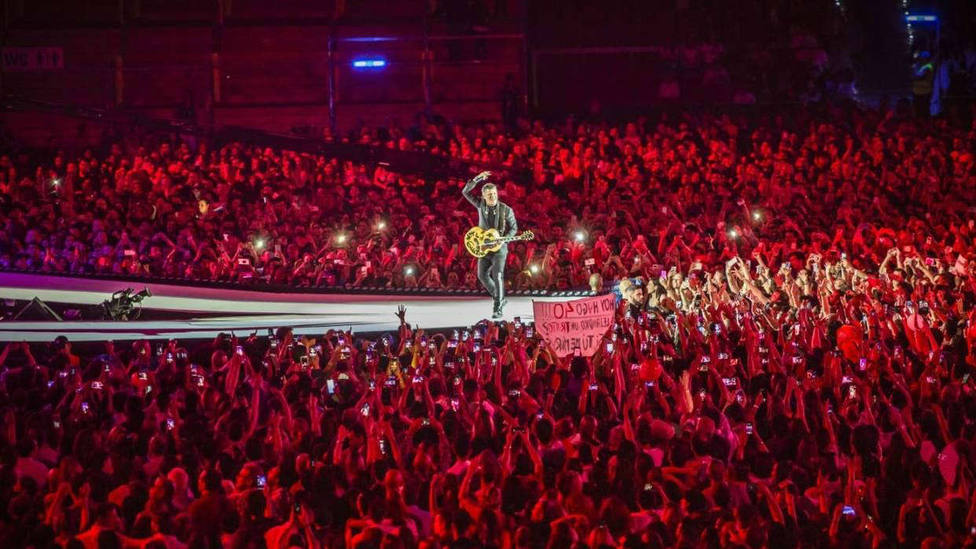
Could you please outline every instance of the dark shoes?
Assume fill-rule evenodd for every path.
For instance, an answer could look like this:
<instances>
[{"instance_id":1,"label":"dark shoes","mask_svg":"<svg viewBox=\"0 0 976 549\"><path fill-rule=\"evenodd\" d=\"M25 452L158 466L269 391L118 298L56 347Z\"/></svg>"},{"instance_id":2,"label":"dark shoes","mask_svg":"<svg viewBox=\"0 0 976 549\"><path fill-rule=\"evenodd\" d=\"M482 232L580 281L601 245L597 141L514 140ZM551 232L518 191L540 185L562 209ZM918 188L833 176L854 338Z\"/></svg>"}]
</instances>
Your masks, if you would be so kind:
<instances>
[{"instance_id":1,"label":"dark shoes","mask_svg":"<svg viewBox=\"0 0 976 549\"><path fill-rule=\"evenodd\" d=\"M503 298L499 301L495 301L494 304L492 319L495 320L501 319L503 316L503 309L507 303L507 299Z\"/></svg>"}]
</instances>

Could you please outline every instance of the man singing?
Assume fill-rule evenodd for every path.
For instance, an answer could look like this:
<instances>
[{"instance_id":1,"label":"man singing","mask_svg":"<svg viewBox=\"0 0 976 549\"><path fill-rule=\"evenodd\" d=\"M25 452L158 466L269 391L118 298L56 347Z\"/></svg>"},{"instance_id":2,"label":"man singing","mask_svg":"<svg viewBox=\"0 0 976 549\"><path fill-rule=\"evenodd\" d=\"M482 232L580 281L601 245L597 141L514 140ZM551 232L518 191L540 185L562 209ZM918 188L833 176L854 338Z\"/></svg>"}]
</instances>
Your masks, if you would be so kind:
<instances>
[{"instance_id":1,"label":"man singing","mask_svg":"<svg viewBox=\"0 0 976 549\"><path fill-rule=\"evenodd\" d=\"M498 201L498 192L496 186L491 183L483 185L480 199L471 192L477 184L487 180L492 173L484 170L465 184L462 194L478 211L478 225L483 229L496 229L502 237L516 236L518 228L512 207ZM493 319L502 318L504 305L508 302L504 297L504 271L508 252L507 244L502 244L500 251L489 253L478 260L478 278L491 296L494 302Z\"/></svg>"}]
</instances>

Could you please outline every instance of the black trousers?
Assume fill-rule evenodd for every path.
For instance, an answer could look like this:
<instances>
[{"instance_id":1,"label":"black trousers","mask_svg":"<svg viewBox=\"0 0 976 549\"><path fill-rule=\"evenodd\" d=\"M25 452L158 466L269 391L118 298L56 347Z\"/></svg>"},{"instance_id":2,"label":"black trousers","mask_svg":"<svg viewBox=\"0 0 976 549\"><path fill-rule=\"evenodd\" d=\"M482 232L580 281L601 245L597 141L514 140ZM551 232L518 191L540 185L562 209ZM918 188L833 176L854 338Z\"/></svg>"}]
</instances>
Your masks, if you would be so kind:
<instances>
[{"instance_id":1,"label":"black trousers","mask_svg":"<svg viewBox=\"0 0 976 549\"><path fill-rule=\"evenodd\" d=\"M478 277L481 283L492 297L496 305L504 298L504 271L508 252L507 247L504 247L497 252L490 253L478 260Z\"/></svg>"}]
</instances>

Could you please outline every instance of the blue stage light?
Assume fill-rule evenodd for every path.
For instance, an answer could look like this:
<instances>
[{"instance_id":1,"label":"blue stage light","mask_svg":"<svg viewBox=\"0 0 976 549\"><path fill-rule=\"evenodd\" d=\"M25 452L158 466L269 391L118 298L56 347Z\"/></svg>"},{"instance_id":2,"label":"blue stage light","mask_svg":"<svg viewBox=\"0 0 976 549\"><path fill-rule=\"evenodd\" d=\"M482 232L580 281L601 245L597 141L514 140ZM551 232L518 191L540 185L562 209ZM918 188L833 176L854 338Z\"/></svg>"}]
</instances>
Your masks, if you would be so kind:
<instances>
[{"instance_id":1,"label":"blue stage light","mask_svg":"<svg viewBox=\"0 0 976 549\"><path fill-rule=\"evenodd\" d=\"M377 68L385 68L387 64L387 60L380 58L363 58L353 60L352 65L355 68L365 69L370 68L376 69Z\"/></svg>"}]
</instances>

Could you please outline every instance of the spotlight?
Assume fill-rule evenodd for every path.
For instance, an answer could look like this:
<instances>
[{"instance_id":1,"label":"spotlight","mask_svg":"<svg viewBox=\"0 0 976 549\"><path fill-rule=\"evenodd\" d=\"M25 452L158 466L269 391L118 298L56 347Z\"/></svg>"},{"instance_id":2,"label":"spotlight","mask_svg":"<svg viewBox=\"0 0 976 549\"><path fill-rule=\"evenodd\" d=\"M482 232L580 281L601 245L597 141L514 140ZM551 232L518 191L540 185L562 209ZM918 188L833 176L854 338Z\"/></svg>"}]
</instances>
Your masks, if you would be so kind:
<instances>
[{"instance_id":1,"label":"spotlight","mask_svg":"<svg viewBox=\"0 0 976 549\"><path fill-rule=\"evenodd\" d=\"M733 228L728 231L728 234L729 238L733 239L737 239L739 235L738 231L737 230Z\"/></svg>"},{"instance_id":2,"label":"spotlight","mask_svg":"<svg viewBox=\"0 0 976 549\"><path fill-rule=\"evenodd\" d=\"M344 244L346 241L347 236L343 233L339 233L336 237L336 242L339 244Z\"/></svg>"},{"instance_id":3,"label":"spotlight","mask_svg":"<svg viewBox=\"0 0 976 549\"><path fill-rule=\"evenodd\" d=\"M574 239L578 242L582 242L585 240L586 236L585 232L580 230L579 230L574 233Z\"/></svg>"},{"instance_id":4,"label":"spotlight","mask_svg":"<svg viewBox=\"0 0 976 549\"><path fill-rule=\"evenodd\" d=\"M382 69L386 67L387 63L386 59L376 57L374 58L362 58L353 60L352 66L357 69Z\"/></svg>"},{"instance_id":5,"label":"spotlight","mask_svg":"<svg viewBox=\"0 0 976 549\"><path fill-rule=\"evenodd\" d=\"M414 275L415 270L413 266L409 266L405 267L405 275L410 276Z\"/></svg>"},{"instance_id":6,"label":"spotlight","mask_svg":"<svg viewBox=\"0 0 976 549\"><path fill-rule=\"evenodd\" d=\"M377 222L376 227L377 230L382 231L386 229L386 222L382 220L381 220Z\"/></svg>"},{"instance_id":7,"label":"spotlight","mask_svg":"<svg viewBox=\"0 0 976 549\"><path fill-rule=\"evenodd\" d=\"M752 214L752 219L757 222L762 220L762 213L758 210L754 210Z\"/></svg>"},{"instance_id":8,"label":"spotlight","mask_svg":"<svg viewBox=\"0 0 976 549\"><path fill-rule=\"evenodd\" d=\"M262 238L259 238L255 239L254 244L255 249L260 250L264 249L266 245L266 240Z\"/></svg>"},{"instance_id":9,"label":"spotlight","mask_svg":"<svg viewBox=\"0 0 976 549\"><path fill-rule=\"evenodd\" d=\"M531 274L536 274L539 272L539 268L538 265L534 264L531 264L529 268Z\"/></svg>"}]
</instances>

